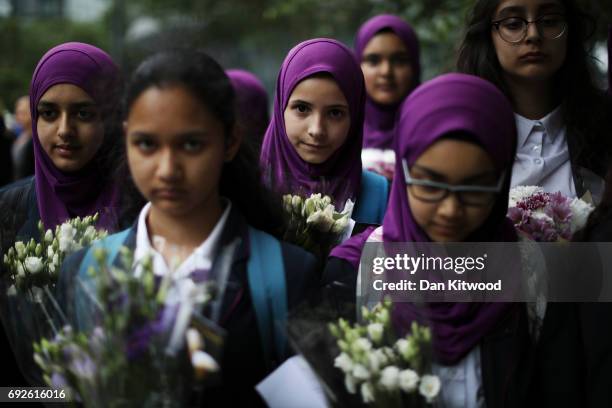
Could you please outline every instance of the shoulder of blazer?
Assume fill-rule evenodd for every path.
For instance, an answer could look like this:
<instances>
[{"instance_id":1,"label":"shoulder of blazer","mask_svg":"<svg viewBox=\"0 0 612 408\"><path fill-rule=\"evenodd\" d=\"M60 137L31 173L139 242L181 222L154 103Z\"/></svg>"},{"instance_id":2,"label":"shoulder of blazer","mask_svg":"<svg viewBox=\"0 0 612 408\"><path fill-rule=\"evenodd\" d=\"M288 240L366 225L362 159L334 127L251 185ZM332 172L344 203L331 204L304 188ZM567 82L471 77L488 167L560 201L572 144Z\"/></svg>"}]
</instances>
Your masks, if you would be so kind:
<instances>
[{"instance_id":1,"label":"shoulder of blazer","mask_svg":"<svg viewBox=\"0 0 612 408\"><path fill-rule=\"evenodd\" d=\"M4 249L10 247L14 242L21 229L30 217L39 218L34 185L34 177L29 177L10 184L0 189L0 250L4 254Z\"/></svg>"}]
</instances>

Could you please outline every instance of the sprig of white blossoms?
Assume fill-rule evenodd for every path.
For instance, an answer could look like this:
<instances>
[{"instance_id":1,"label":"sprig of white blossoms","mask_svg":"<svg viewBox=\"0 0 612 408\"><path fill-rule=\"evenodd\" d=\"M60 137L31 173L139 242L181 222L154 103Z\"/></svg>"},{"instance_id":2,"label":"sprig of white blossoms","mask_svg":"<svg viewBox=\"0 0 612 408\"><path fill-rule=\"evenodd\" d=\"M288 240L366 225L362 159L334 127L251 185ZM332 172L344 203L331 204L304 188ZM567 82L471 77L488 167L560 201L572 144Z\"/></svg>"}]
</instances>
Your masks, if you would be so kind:
<instances>
[{"instance_id":1,"label":"sprig of white blossoms","mask_svg":"<svg viewBox=\"0 0 612 408\"><path fill-rule=\"evenodd\" d=\"M370 310L363 308L362 313L364 323L351 326L345 319L340 319L337 324L330 324L330 330L342 352L335 358L334 365L343 372L347 391L353 394L360 393L362 401L367 404L375 403L380 399L386 401L401 401L401 398L387 398L392 395L411 394L417 392L423 397L426 403L433 403L440 391L441 385L438 376L423 373L429 369L428 352L431 342L431 334L428 328L420 326L414 321L411 327L411 332L404 337L397 339L392 330L390 320L391 301L387 300Z\"/></svg>"},{"instance_id":2,"label":"sprig of white blossoms","mask_svg":"<svg viewBox=\"0 0 612 408\"><path fill-rule=\"evenodd\" d=\"M50 229L45 230L41 221L37 224L41 238L39 243L32 238L28 243L17 241L4 255L3 260L8 272L11 283L7 293L13 295L19 292L26 292L33 289L53 286L56 282L63 260L70 254L106 236L107 232L103 230L97 230L94 226L100 216L96 213L95 215L82 218L78 217L67 221L56 227L54 231Z\"/></svg>"},{"instance_id":3,"label":"sprig of white blossoms","mask_svg":"<svg viewBox=\"0 0 612 408\"><path fill-rule=\"evenodd\" d=\"M292 215L292 218L298 217L306 220L306 224L313 227L322 232L331 232L337 234L341 233L348 227L354 204L350 199L346 202L342 211L338 212L332 203L331 197L326 195L322 196L319 192L305 199L297 195L292 195L288 194L283 196L283 203L285 212Z\"/></svg>"}]
</instances>

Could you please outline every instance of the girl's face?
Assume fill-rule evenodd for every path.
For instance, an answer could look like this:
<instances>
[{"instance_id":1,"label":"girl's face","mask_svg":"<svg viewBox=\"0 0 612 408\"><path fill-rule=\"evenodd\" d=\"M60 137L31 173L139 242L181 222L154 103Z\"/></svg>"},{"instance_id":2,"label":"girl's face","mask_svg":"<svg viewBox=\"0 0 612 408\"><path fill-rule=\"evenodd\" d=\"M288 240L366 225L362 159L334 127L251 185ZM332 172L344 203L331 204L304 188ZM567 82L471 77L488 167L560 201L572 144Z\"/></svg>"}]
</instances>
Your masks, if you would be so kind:
<instances>
[{"instance_id":1,"label":"girl's face","mask_svg":"<svg viewBox=\"0 0 612 408\"><path fill-rule=\"evenodd\" d=\"M451 139L441 139L429 147L416 161L410 169L410 176L415 179L446 183L452 185L464 185L495 186L499 179L491 159L484 149L473 143ZM490 214L495 202L495 194L491 193L490 204L481 206L463 205L459 200L456 193L448 193L446 197L437 202L426 202L416 196L422 197L423 192L417 192L415 186L407 186L408 202L413 216L418 225L423 229L431 240L437 242L461 242L482 225ZM431 187L419 187L427 189ZM429 190L424 193L429 194Z\"/></svg>"},{"instance_id":2,"label":"girl's face","mask_svg":"<svg viewBox=\"0 0 612 408\"><path fill-rule=\"evenodd\" d=\"M566 56L568 31L567 26L559 38L551 38L551 34L558 33L557 28L565 26L564 6L557 0L501 0L494 14L492 22L500 22L498 28L492 27L491 34L496 54L504 74L508 79L534 81L550 80L563 64ZM527 24L527 30L523 39L514 43L510 43L502 38L502 34L511 39L521 38L522 24L521 19L532 21L540 19L538 23Z\"/></svg>"},{"instance_id":3,"label":"girl's face","mask_svg":"<svg viewBox=\"0 0 612 408\"><path fill-rule=\"evenodd\" d=\"M383 105L391 105L399 103L408 93L413 86L414 71L410 62L410 56L402 40L395 34L391 32L383 32L374 36L364 48L361 66L365 81L367 93L374 102Z\"/></svg>"},{"instance_id":4,"label":"girl's face","mask_svg":"<svg viewBox=\"0 0 612 408\"><path fill-rule=\"evenodd\" d=\"M38 138L43 149L52 161L56 168L64 172L73 172L79 170L92 160L104 140L104 125L97 104L84 90L74 84L58 84L49 88L40 99L36 108L38 113L37 126Z\"/></svg>"},{"instance_id":5,"label":"girl's face","mask_svg":"<svg viewBox=\"0 0 612 408\"><path fill-rule=\"evenodd\" d=\"M204 211L219 202L219 183L224 162L232 160L241 142L235 137L227 144L223 124L194 96L182 85L173 85L161 88L153 86L142 92L132 104L124 127L126 135L128 163L136 186L146 199L151 202L155 209L170 216L186 216L196 211Z\"/></svg>"},{"instance_id":6,"label":"girl's face","mask_svg":"<svg viewBox=\"0 0 612 408\"><path fill-rule=\"evenodd\" d=\"M316 77L303 80L295 87L290 97L284 112L284 117L286 132L289 140L301 158L308 163L317 164L323 163L337 150L342 146L347 138L351 123L348 102L335 80L325 77Z\"/></svg>"}]
</instances>

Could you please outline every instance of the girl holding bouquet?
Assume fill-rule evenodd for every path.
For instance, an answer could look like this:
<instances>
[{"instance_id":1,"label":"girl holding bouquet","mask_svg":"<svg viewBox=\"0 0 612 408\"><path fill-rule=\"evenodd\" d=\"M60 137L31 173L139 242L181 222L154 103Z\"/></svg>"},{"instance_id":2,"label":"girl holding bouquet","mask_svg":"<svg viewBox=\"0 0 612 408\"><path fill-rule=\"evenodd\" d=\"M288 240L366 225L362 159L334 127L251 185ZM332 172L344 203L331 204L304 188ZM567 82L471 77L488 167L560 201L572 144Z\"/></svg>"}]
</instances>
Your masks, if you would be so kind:
<instances>
[{"instance_id":1,"label":"girl holding bouquet","mask_svg":"<svg viewBox=\"0 0 612 408\"><path fill-rule=\"evenodd\" d=\"M77 216L82 217L99 213L100 217L97 227L116 231L122 222L119 211L119 191L112 177L114 166L110 160L120 132L117 110L121 89L120 72L110 56L102 50L89 44L72 42L59 45L48 51L39 62L34 72L30 88L30 105L35 163L35 175L0 189L0 253L5 254L17 240L27 242L32 238L40 242L40 234L37 226L40 220L46 229L53 229L64 221ZM11 327L14 347L26 347L26 354L31 354L27 330L23 326L26 312L14 310L14 302L10 302L11 307L2 307L5 328ZM4 304L6 289L3 281L2 298ZM22 357L27 361L31 363L31 357ZM132 221L123 219L126 226ZM30 377L29 382L38 382ZM19 315L19 322L14 320Z\"/></svg>"},{"instance_id":2,"label":"girl holding bouquet","mask_svg":"<svg viewBox=\"0 0 612 408\"><path fill-rule=\"evenodd\" d=\"M368 20L360 27L355 40L355 52L361 65L365 81L367 96L366 95L363 148L386 149L392 149L395 119L401 103L420 82L420 64L418 39L412 27L399 17L392 15L378 15Z\"/></svg>"},{"instance_id":3,"label":"girl holding bouquet","mask_svg":"<svg viewBox=\"0 0 612 408\"><path fill-rule=\"evenodd\" d=\"M515 151L516 137L512 108L502 93L487 81L466 74L446 74L424 84L414 91L401 108L397 131L396 158L396 176L393 180L388 209L381 228L367 230L333 250L323 277L326 282L340 281L355 290L360 257L366 242L515 242L517 237L512 224L506 217L512 165ZM520 406L525 393L519 372L519 365L528 351L529 337L525 305L514 303L395 303L392 320L396 330L403 336L414 321L431 326L434 372L441 380L440 404L451 407L478 406Z\"/></svg>"},{"instance_id":4,"label":"girl holding bouquet","mask_svg":"<svg viewBox=\"0 0 612 408\"><path fill-rule=\"evenodd\" d=\"M597 202L602 197L603 178L607 170L611 150L607 135L612 133L612 122L609 114L612 106L602 90L596 89L591 72L592 58L588 55L587 40L592 30L591 21L577 6L573 0L505 0L495 1L481 0L474 6L458 59L459 71L479 76L492 82L512 101L518 133L517 157L513 166L512 185L539 185L549 192L560 192L569 197L581 197L589 191Z\"/></svg>"},{"instance_id":5,"label":"girl holding bouquet","mask_svg":"<svg viewBox=\"0 0 612 408\"><path fill-rule=\"evenodd\" d=\"M317 282L314 257L298 248L281 242L274 237L281 217L268 193L261 185L256 158L235 127L234 91L227 75L213 59L201 52L173 51L156 54L144 61L135 71L128 86L124 127L127 159L134 184L147 201L133 227L102 240L100 245L111 253L122 245L134 251L134 263L151 253L154 273L160 277L172 274L171 280L190 279L194 282L213 281L220 285L216 297L221 306L216 323L227 331L221 362L223 385L206 390L206 403L211 405L251 406L257 402L254 386L275 362L280 362L286 355L282 326L288 310L301 301ZM61 279L64 299L77 305L83 292L70 293L70 283L78 279L87 280L87 253L82 251L66 262ZM238 240L239 244L232 259L229 274L224 275L215 267L220 250Z\"/></svg>"},{"instance_id":6,"label":"girl holding bouquet","mask_svg":"<svg viewBox=\"0 0 612 408\"><path fill-rule=\"evenodd\" d=\"M283 63L278 77L272 118L264 139L260 160L266 184L283 194L309 195L313 193L321 193L330 196L337 210L341 210L349 199L356 203L351 217L358 223L379 224L383 218L387 203L388 185L383 177L362 169L361 155L365 92L363 75L350 50L339 42L331 39L319 38L300 43L289 52Z\"/></svg>"}]
</instances>

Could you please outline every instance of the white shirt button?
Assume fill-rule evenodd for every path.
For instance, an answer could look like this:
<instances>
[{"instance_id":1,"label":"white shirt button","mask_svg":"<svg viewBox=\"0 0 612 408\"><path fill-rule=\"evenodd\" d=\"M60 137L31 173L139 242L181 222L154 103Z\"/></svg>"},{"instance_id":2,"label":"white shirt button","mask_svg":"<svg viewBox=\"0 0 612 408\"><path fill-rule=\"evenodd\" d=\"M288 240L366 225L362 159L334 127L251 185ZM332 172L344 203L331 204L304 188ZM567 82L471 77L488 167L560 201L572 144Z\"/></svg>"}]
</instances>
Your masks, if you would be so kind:
<instances>
[{"instance_id":1,"label":"white shirt button","mask_svg":"<svg viewBox=\"0 0 612 408\"><path fill-rule=\"evenodd\" d=\"M544 161L540 158L535 158L533 161L533 163L537 165L541 165L543 162Z\"/></svg>"}]
</instances>

